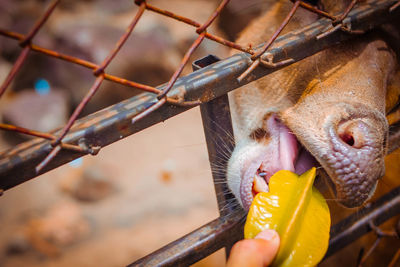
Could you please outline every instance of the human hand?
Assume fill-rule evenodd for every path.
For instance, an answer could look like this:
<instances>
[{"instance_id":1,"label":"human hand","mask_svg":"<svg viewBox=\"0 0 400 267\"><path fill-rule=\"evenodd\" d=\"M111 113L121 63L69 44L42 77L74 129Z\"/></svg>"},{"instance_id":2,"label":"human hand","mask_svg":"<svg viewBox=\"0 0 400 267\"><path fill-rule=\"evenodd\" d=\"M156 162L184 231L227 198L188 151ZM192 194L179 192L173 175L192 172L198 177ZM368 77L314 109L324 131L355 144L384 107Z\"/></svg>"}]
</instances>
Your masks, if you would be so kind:
<instances>
[{"instance_id":1,"label":"human hand","mask_svg":"<svg viewBox=\"0 0 400 267\"><path fill-rule=\"evenodd\" d=\"M230 256L227 263L227 267L264 267L270 265L278 252L280 241L279 235L276 231L267 229L261 232L253 239L248 239L242 240L236 243L232 248Z\"/></svg>"}]
</instances>

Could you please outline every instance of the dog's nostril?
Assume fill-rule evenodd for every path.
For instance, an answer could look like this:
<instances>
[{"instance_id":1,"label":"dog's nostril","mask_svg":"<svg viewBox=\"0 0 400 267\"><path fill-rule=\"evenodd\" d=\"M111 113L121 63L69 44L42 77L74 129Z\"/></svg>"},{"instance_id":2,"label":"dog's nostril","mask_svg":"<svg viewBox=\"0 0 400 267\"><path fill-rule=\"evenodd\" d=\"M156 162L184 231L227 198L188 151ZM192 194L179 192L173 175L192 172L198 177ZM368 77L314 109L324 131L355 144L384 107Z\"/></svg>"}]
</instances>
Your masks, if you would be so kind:
<instances>
[{"instance_id":1,"label":"dog's nostril","mask_svg":"<svg viewBox=\"0 0 400 267\"><path fill-rule=\"evenodd\" d=\"M350 146L353 146L354 144L354 139L352 135L347 133L345 133L338 136L343 140L341 141L343 141Z\"/></svg>"},{"instance_id":2,"label":"dog's nostril","mask_svg":"<svg viewBox=\"0 0 400 267\"><path fill-rule=\"evenodd\" d=\"M354 148L360 148L364 146L365 142L368 137L368 125L363 122L360 120L349 120L351 121L346 121L339 124L338 128L337 133L341 140L348 145Z\"/></svg>"}]
</instances>

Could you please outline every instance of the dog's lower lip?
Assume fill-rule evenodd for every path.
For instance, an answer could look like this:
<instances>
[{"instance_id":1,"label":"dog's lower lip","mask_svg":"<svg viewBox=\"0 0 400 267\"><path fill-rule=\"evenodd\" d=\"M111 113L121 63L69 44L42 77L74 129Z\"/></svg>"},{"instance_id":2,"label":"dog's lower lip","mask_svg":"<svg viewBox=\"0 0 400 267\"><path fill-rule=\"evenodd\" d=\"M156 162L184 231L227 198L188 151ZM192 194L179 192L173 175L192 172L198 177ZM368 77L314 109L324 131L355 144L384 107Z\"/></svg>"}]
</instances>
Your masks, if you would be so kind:
<instances>
[{"instance_id":1,"label":"dog's lower lip","mask_svg":"<svg viewBox=\"0 0 400 267\"><path fill-rule=\"evenodd\" d=\"M297 141L298 149L298 153L294 159L295 173L300 175L309 169L314 166L321 166L317 161L303 145ZM253 183L251 181L251 191L253 200L258 193L263 192L269 192L269 180L271 175L268 176L268 171L263 170L261 167L262 165L260 167L254 175ZM260 185L259 178L264 180L264 185ZM258 183L255 182L258 181Z\"/></svg>"}]
</instances>

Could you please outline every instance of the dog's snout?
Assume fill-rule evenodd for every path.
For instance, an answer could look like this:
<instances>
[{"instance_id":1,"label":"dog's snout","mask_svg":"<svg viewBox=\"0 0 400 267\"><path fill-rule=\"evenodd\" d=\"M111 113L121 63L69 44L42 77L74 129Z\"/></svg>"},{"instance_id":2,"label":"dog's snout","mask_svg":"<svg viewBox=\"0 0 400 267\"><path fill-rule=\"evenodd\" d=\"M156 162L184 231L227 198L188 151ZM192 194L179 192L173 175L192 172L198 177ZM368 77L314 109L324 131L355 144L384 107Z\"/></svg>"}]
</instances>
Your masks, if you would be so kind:
<instances>
[{"instance_id":1,"label":"dog's snout","mask_svg":"<svg viewBox=\"0 0 400 267\"><path fill-rule=\"evenodd\" d=\"M383 158L384 151L383 150L382 134L372 120L364 118L357 118L342 121L335 127L330 127L329 135L331 146L331 152L327 157L327 161L329 168L332 172L330 176L335 184L338 199L344 205L348 207L357 207L366 201L371 194L378 178L381 176L384 169Z\"/></svg>"}]
</instances>

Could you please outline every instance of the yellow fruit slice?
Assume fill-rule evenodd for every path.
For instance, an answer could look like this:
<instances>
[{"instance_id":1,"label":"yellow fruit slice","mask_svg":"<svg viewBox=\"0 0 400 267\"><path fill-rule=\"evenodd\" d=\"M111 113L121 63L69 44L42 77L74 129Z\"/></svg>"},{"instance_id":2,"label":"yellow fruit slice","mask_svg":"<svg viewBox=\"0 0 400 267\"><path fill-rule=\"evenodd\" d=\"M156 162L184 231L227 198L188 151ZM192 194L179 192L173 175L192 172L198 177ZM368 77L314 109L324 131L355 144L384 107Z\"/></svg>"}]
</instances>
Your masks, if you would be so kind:
<instances>
[{"instance_id":1,"label":"yellow fruit slice","mask_svg":"<svg viewBox=\"0 0 400 267\"><path fill-rule=\"evenodd\" d=\"M244 230L244 234L245 238L253 238L260 232L266 229L273 229L278 232L281 240L280 248L272 266L315 266L324 256L328 247L330 226L330 215L328 206L323 196L312 186L316 175L316 169L312 168L300 176L292 172L286 170L282 170L276 173L270 178L269 185L269 192L263 192L256 195L249 210Z\"/></svg>"}]
</instances>

